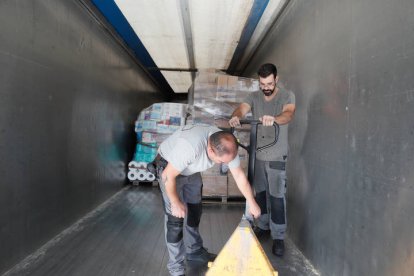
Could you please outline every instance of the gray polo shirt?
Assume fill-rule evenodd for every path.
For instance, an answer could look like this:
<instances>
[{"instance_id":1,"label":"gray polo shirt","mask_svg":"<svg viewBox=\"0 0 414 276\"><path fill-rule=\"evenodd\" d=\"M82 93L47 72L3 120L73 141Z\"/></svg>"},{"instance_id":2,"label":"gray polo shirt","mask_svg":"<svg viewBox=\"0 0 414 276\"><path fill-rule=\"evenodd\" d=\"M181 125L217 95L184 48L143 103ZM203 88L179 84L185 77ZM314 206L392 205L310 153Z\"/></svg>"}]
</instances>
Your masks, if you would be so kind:
<instances>
[{"instance_id":1,"label":"gray polo shirt","mask_svg":"<svg viewBox=\"0 0 414 276\"><path fill-rule=\"evenodd\" d=\"M282 88L278 87L279 91L272 100L268 102L264 100L264 96L262 91L257 91L249 94L244 101L246 103L250 105L254 119L258 119L265 115L277 116L281 113L285 104L295 104L295 97L293 93ZM256 158L263 161L282 161L284 156L287 156L288 152L288 124L284 125L281 125L279 135L278 142L273 146L264 150L257 152ZM260 125L258 129L257 140L257 146L260 147L269 144L274 141L274 127Z\"/></svg>"},{"instance_id":2,"label":"gray polo shirt","mask_svg":"<svg viewBox=\"0 0 414 276\"><path fill-rule=\"evenodd\" d=\"M208 158L207 151L208 138L214 133L220 131L220 129L214 126L190 125L185 125L178 130L161 143L158 150L159 154L166 160L173 165L173 167L179 171L181 175L187 176L195 173L204 171L214 166L214 162ZM235 168L241 165L238 154L229 164L229 168Z\"/></svg>"}]
</instances>

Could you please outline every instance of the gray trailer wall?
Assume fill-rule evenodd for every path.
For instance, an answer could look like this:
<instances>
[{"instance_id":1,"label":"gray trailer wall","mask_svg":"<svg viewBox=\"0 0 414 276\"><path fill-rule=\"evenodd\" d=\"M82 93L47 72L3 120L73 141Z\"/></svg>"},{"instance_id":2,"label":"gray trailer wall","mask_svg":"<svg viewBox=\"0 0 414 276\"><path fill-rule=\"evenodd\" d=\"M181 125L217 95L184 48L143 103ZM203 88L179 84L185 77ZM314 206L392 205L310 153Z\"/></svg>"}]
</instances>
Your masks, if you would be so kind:
<instances>
[{"instance_id":1,"label":"gray trailer wall","mask_svg":"<svg viewBox=\"0 0 414 276\"><path fill-rule=\"evenodd\" d=\"M162 100L160 91L146 74L77 1L55 0L45 1L9 1L0 1L0 273L5 271L121 188L124 182L122 175L126 168L121 163L130 161L135 141L133 125L139 111L154 102Z\"/></svg>"},{"instance_id":2,"label":"gray trailer wall","mask_svg":"<svg viewBox=\"0 0 414 276\"><path fill-rule=\"evenodd\" d=\"M290 235L305 254L323 275L413 275L414 267L414 60L414 5L412 0L386 1L292 0L284 14L270 32L248 66L245 76L254 76L259 65L266 62L274 62L278 67L281 82L295 93L297 102L296 118L290 126L290 158L288 166L288 214Z\"/></svg>"}]
</instances>

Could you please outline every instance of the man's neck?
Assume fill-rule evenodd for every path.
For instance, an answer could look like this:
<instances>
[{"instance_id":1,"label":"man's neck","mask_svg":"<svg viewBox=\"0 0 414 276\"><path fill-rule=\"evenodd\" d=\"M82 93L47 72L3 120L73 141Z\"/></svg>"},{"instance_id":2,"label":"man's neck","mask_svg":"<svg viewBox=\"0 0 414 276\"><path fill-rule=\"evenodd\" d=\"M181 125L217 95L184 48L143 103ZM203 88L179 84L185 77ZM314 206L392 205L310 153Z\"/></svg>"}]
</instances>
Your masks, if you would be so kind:
<instances>
[{"instance_id":1,"label":"man's neck","mask_svg":"<svg viewBox=\"0 0 414 276\"><path fill-rule=\"evenodd\" d=\"M278 87L275 87L275 89L273 93L271 95L267 96L263 94L265 101L267 101L267 102L272 100L276 95L278 93L279 89Z\"/></svg>"}]
</instances>

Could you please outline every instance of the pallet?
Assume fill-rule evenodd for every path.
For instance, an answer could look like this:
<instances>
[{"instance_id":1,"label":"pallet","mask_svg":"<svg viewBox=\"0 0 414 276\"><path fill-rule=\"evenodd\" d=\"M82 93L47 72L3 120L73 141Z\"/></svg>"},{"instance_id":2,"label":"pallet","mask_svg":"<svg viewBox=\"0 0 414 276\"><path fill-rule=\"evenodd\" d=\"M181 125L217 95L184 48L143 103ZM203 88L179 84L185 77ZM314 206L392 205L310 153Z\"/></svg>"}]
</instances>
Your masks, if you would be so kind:
<instances>
[{"instance_id":1,"label":"pallet","mask_svg":"<svg viewBox=\"0 0 414 276\"><path fill-rule=\"evenodd\" d=\"M135 186L143 185L150 186L154 186L154 187L158 186L158 181L131 181L131 184Z\"/></svg>"},{"instance_id":2,"label":"pallet","mask_svg":"<svg viewBox=\"0 0 414 276\"><path fill-rule=\"evenodd\" d=\"M245 202L245 201L244 197L238 197L230 196L218 195L216 196L203 196L202 201L204 203L209 204L213 203L230 204L244 204Z\"/></svg>"}]
</instances>

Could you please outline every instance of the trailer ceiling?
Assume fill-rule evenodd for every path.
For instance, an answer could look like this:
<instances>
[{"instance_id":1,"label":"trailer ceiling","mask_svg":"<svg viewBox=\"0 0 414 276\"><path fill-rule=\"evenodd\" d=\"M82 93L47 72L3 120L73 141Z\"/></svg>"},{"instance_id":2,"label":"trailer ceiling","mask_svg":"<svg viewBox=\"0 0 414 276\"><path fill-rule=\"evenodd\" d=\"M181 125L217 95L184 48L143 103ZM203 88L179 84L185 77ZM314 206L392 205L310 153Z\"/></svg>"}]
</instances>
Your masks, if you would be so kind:
<instances>
[{"instance_id":1,"label":"trailer ceiling","mask_svg":"<svg viewBox=\"0 0 414 276\"><path fill-rule=\"evenodd\" d=\"M262 39L285 5L286 0L145 0L141 1L133 0L92 0L94 4L106 18L130 48L137 58L147 69L157 82L176 93L186 93L191 85L194 74L198 69L213 68L226 71L231 74L237 75L242 72L246 64Z\"/></svg>"}]
</instances>

